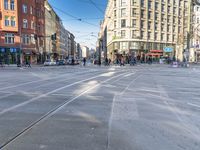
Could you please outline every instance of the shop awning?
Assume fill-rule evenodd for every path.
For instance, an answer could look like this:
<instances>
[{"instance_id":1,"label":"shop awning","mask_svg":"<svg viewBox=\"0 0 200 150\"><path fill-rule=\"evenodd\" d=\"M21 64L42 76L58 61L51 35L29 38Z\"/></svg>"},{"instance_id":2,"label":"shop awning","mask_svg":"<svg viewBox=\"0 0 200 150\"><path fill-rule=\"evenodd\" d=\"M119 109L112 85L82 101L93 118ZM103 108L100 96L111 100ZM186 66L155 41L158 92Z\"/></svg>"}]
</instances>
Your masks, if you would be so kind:
<instances>
[{"instance_id":1,"label":"shop awning","mask_svg":"<svg viewBox=\"0 0 200 150\"><path fill-rule=\"evenodd\" d=\"M150 56L162 56L164 54L158 53L148 53L145 55Z\"/></svg>"}]
</instances>

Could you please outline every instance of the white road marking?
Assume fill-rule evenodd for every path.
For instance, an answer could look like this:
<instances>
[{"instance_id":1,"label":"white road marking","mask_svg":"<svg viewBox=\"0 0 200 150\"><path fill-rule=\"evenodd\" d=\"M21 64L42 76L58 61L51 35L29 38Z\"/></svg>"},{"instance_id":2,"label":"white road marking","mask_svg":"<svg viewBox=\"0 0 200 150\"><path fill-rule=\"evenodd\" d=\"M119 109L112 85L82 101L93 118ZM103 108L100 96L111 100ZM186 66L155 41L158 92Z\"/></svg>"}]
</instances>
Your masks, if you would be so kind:
<instances>
[{"instance_id":1,"label":"white road marking","mask_svg":"<svg viewBox=\"0 0 200 150\"><path fill-rule=\"evenodd\" d=\"M21 86L30 84L39 82L44 81L46 81L59 78L63 76L66 76L66 74L65 74L51 78L43 79L35 81L32 81L24 83L19 84L6 87L2 88L0 88L0 90L10 89L11 88L20 87ZM87 72L83 72L83 73L92 72L90 71L85 71ZM69 76L70 76L70 75L69 74Z\"/></svg>"},{"instance_id":2,"label":"white road marking","mask_svg":"<svg viewBox=\"0 0 200 150\"><path fill-rule=\"evenodd\" d=\"M101 77L101 75L98 75L96 76L82 80L78 81L68 85L58 88L49 92L38 96L30 99L26 101L11 107L3 110L1 112L0 110L0 115L4 114L5 113L15 109L21 107L30 103L39 99L47 96L54 93L64 89L80 83L93 79L98 78L96 77ZM126 74L124 73L119 75L119 76L124 75L122 74ZM84 94L88 92L87 90L85 93L82 94ZM95 86L91 88L97 87ZM75 99L77 98L79 97L75 97ZM113 76L111 79L114 78ZM109 78L108 82L110 80ZM79 98L81 96L80 94ZM97 85L99 85L98 83Z\"/></svg>"},{"instance_id":3,"label":"white road marking","mask_svg":"<svg viewBox=\"0 0 200 150\"><path fill-rule=\"evenodd\" d=\"M1 96L0 99L6 98L15 94L6 94L8 95Z\"/></svg>"},{"instance_id":4,"label":"white road marking","mask_svg":"<svg viewBox=\"0 0 200 150\"><path fill-rule=\"evenodd\" d=\"M200 108L200 105L195 104L191 103L187 103L188 105L193 106L199 108Z\"/></svg>"}]
</instances>

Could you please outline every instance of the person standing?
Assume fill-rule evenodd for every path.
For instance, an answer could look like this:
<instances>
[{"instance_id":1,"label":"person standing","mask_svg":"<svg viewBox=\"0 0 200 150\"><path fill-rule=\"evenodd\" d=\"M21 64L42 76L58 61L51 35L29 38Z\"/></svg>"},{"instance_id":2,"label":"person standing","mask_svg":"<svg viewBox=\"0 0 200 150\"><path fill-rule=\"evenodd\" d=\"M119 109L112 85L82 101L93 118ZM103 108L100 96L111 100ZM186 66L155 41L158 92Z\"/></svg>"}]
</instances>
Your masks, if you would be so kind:
<instances>
[{"instance_id":1,"label":"person standing","mask_svg":"<svg viewBox=\"0 0 200 150\"><path fill-rule=\"evenodd\" d=\"M108 66L108 58L105 58L105 66Z\"/></svg>"}]
</instances>

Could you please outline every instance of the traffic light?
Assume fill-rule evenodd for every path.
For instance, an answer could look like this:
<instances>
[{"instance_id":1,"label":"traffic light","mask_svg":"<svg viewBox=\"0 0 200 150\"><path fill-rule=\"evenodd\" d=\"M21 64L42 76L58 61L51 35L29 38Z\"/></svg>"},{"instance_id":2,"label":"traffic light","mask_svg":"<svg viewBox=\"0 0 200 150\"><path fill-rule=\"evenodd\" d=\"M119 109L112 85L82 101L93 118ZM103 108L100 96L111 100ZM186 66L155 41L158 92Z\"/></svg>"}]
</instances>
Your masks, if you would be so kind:
<instances>
[{"instance_id":1,"label":"traffic light","mask_svg":"<svg viewBox=\"0 0 200 150\"><path fill-rule=\"evenodd\" d=\"M57 36L55 32L52 36L51 34L51 40L54 40L55 41L57 37Z\"/></svg>"}]
</instances>

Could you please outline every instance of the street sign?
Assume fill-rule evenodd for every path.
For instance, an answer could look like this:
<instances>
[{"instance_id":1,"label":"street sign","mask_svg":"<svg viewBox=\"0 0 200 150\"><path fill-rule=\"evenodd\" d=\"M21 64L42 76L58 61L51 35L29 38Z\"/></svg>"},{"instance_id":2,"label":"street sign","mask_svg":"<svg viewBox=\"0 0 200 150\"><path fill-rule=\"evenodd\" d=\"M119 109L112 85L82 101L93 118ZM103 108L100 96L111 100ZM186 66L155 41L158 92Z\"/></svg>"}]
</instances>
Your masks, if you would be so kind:
<instances>
[{"instance_id":1,"label":"street sign","mask_svg":"<svg viewBox=\"0 0 200 150\"><path fill-rule=\"evenodd\" d=\"M164 50L164 52L169 53L173 52L174 48L173 50L173 47L165 47Z\"/></svg>"}]
</instances>

